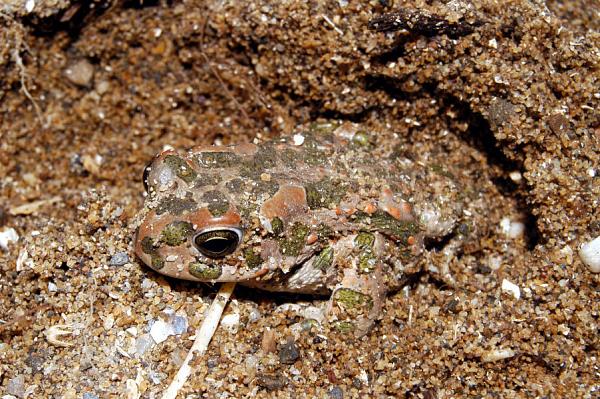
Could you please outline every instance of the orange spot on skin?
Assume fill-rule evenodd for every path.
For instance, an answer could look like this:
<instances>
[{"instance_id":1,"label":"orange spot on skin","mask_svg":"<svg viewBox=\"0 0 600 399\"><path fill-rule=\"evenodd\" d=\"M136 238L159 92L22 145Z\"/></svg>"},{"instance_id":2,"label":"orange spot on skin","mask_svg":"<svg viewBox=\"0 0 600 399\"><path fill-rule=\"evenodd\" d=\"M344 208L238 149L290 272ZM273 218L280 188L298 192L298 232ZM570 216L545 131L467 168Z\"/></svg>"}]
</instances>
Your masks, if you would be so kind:
<instances>
[{"instance_id":1,"label":"orange spot on skin","mask_svg":"<svg viewBox=\"0 0 600 399\"><path fill-rule=\"evenodd\" d=\"M367 214L371 215L376 212L377 208L377 206L371 203L370 203L365 206L364 210Z\"/></svg>"},{"instance_id":2,"label":"orange spot on skin","mask_svg":"<svg viewBox=\"0 0 600 399\"><path fill-rule=\"evenodd\" d=\"M293 216L300 214L306 213L308 209L306 198L306 193L303 187L291 185L283 185L272 198L264 203L261 208L261 214L269 220L273 219L275 217L279 217L285 220L289 220Z\"/></svg>"},{"instance_id":3,"label":"orange spot on skin","mask_svg":"<svg viewBox=\"0 0 600 399\"><path fill-rule=\"evenodd\" d=\"M396 219L400 219L402 215L402 213L400 209L396 207L386 207L386 212Z\"/></svg>"},{"instance_id":4,"label":"orange spot on skin","mask_svg":"<svg viewBox=\"0 0 600 399\"><path fill-rule=\"evenodd\" d=\"M407 243L410 245L414 245L416 242L416 240L414 236L409 236L407 239Z\"/></svg>"},{"instance_id":5,"label":"orange spot on skin","mask_svg":"<svg viewBox=\"0 0 600 399\"><path fill-rule=\"evenodd\" d=\"M306 240L306 243L309 245L311 245L317 242L318 238L317 234L313 233L309 234Z\"/></svg>"},{"instance_id":6,"label":"orange spot on skin","mask_svg":"<svg viewBox=\"0 0 600 399\"><path fill-rule=\"evenodd\" d=\"M403 221L409 221L414 219L412 212L412 208L410 204L406 201L400 199L399 203L394 200L392 191L388 188L384 188L381 192L380 201L380 207L386 212L396 219Z\"/></svg>"},{"instance_id":7,"label":"orange spot on skin","mask_svg":"<svg viewBox=\"0 0 600 399\"><path fill-rule=\"evenodd\" d=\"M339 216L343 214L343 210L341 208L337 207L336 206L335 211L336 215Z\"/></svg>"},{"instance_id":8,"label":"orange spot on skin","mask_svg":"<svg viewBox=\"0 0 600 399\"><path fill-rule=\"evenodd\" d=\"M198 231L206 227L227 226L237 226L241 223L241 218L239 214L231 209L229 209L222 217L213 217L209 210L206 208L201 208L187 215L186 219L194 225Z\"/></svg>"},{"instance_id":9,"label":"orange spot on skin","mask_svg":"<svg viewBox=\"0 0 600 399\"><path fill-rule=\"evenodd\" d=\"M355 208L350 208L345 210L344 209L344 213L349 216L354 214L355 212L356 214L357 209Z\"/></svg>"}]
</instances>

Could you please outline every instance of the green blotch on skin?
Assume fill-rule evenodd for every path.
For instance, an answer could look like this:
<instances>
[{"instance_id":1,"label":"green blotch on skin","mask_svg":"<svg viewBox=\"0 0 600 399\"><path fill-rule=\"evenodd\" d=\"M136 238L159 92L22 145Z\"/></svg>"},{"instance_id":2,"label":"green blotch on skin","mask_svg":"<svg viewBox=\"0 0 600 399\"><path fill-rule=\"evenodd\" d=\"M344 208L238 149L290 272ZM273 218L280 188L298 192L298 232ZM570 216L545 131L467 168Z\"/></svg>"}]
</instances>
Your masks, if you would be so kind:
<instances>
[{"instance_id":1,"label":"green blotch on skin","mask_svg":"<svg viewBox=\"0 0 600 399\"><path fill-rule=\"evenodd\" d=\"M225 187L232 193L237 194L241 193L244 189L244 184L243 180L238 178L235 178L225 183Z\"/></svg>"},{"instance_id":2,"label":"green blotch on skin","mask_svg":"<svg viewBox=\"0 0 600 399\"><path fill-rule=\"evenodd\" d=\"M151 260L151 265L153 269L158 270L162 269L164 266L164 260L158 255L152 255Z\"/></svg>"},{"instance_id":3,"label":"green blotch on skin","mask_svg":"<svg viewBox=\"0 0 600 399\"><path fill-rule=\"evenodd\" d=\"M282 234L284 231L284 226L283 221L278 217L276 217L271 220L271 227L274 235L278 236Z\"/></svg>"},{"instance_id":4,"label":"green blotch on skin","mask_svg":"<svg viewBox=\"0 0 600 399\"><path fill-rule=\"evenodd\" d=\"M192 194L188 192L185 199L183 199L172 196L167 197L161 200L157 206L156 210L156 214L160 215L166 212L175 215L180 215L186 211L192 211L197 209L197 204L192 198Z\"/></svg>"},{"instance_id":5,"label":"green blotch on skin","mask_svg":"<svg viewBox=\"0 0 600 399\"><path fill-rule=\"evenodd\" d=\"M372 248L374 244L375 240L375 236L373 234L366 232L359 232L355 238L354 241L357 246L362 249L367 248Z\"/></svg>"},{"instance_id":6,"label":"green blotch on skin","mask_svg":"<svg viewBox=\"0 0 600 399\"><path fill-rule=\"evenodd\" d=\"M195 277L202 280L214 280L220 277L222 273L222 269L221 265L208 265L198 262L193 262L189 264L188 269L190 274Z\"/></svg>"},{"instance_id":7,"label":"green blotch on skin","mask_svg":"<svg viewBox=\"0 0 600 399\"><path fill-rule=\"evenodd\" d=\"M197 178L194 187L214 186L220 183L222 179L220 175L218 174L212 174L208 173L204 172L206 173L201 173Z\"/></svg>"},{"instance_id":8,"label":"green blotch on skin","mask_svg":"<svg viewBox=\"0 0 600 399\"><path fill-rule=\"evenodd\" d=\"M368 273L374 270L375 264L375 257L372 251L373 246L375 241L375 237L373 234L366 232L359 232L354 240L355 245L361 250L359 257L358 266L360 272Z\"/></svg>"},{"instance_id":9,"label":"green blotch on skin","mask_svg":"<svg viewBox=\"0 0 600 399\"><path fill-rule=\"evenodd\" d=\"M317 209L327 207L327 208L338 205L345 196L351 185L338 179L325 178L317 182L307 184L305 187L307 202L310 209Z\"/></svg>"},{"instance_id":10,"label":"green blotch on skin","mask_svg":"<svg viewBox=\"0 0 600 399\"><path fill-rule=\"evenodd\" d=\"M400 221L383 211L379 210L371 215L361 211L355 214L355 222L364 223L365 228L376 231L382 232L394 237L397 240L404 245L407 245L409 237L414 237L419 231L419 227L415 222L409 221Z\"/></svg>"},{"instance_id":11,"label":"green blotch on skin","mask_svg":"<svg viewBox=\"0 0 600 399\"><path fill-rule=\"evenodd\" d=\"M168 167L180 178L186 182L189 183L193 182L196 178L197 174L191 166L183 159L177 156L173 155L167 155L165 158L165 162Z\"/></svg>"},{"instance_id":12,"label":"green blotch on skin","mask_svg":"<svg viewBox=\"0 0 600 399\"><path fill-rule=\"evenodd\" d=\"M176 246L180 245L186 241L189 235L193 233L194 229L191 223L182 221L177 221L170 223L165 227L161 233L161 241L170 246Z\"/></svg>"},{"instance_id":13,"label":"green blotch on skin","mask_svg":"<svg viewBox=\"0 0 600 399\"><path fill-rule=\"evenodd\" d=\"M267 193L272 196L278 192L279 188L279 184L272 180L268 182L259 179L259 180L255 181L252 187L251 192L256 196L260 195L264 193Z\"/></svg>"},{"instance_id":14,"label":"green blotch on skin","mask_svg":"<svg viewBox=\"0 0 600 399\"><path fill-rule=\"evenodd\" d=\"M156 253L157 247L154 246L153 240L149 237L146 237L142 239L141 243L142 251L147 254L152 254Z\"/></svg>"},{"instance_id":15,"label":"green blotch on skin","mask_svg":"<svg viewBox=\"0 0 600 399\"><path fill-rule=\"evenodd\" d=\"M153 269L158 270L162 269L164 266L164 261L157 251L159 247L154 244L153 240L149 237L145 237L141 243L142 251L147 254L151 256L151 261L150 265Z\"/></svg>"},{"instance_id":16,"label":"green blotch on skin","mask_svg":"<svg viewBox=\"0 0 600 399\"><path fill-rule=\"evenodd\" d=\"M367 251L361 253L359 257L358 267L361 272L365 273L369 273L373 271L375 267L376 261L375 257L371 251L367 249Z\"/></svg>"},{"instance_id":17,"label":"green blotch on skin","mask_svg":"<svg viewBox=\"0 0 600 399\"><path fill-rule=\"evenodd\" d=\"M329 226L323 223L320 223L317 227L316 232L319 240L324 240L330 237L333 237L335 234L334 230Z\"/></svg>"},{"instance_id":18,"label":"green blotch on skin","mask_svg":"<svg viewBox=\"0 0 600 399\"><path fill-rule=\"evenodd\" d=\"M293 225L289 231L289 236L286 237L280 240L280 246L283 254L287 256L298 256L304 247L306 242L306 238L309 233L310 229L306 226L300 223L298 223Z\"/></svg>"},{"instance_id":19,"label":"green blotch on skin","mask_svg":"<svg viewBox=\"0 0 600 399\"><path fill-rule=\"evenodd\" d=\"M331 266L334 258L334 251L333 247L327 247L321 251L317 257L314 262L314 266L316 269L325 270Z\"/></svg>"},{"instance_id":20,"label":"green blotch on skin","mask_svg":"<svg viewBox=\"0 0 600 399\"><path fill-rule=\"evenodd\" d=\"M291 169L297 167L300 160L301 160L301 156L300 152L289 148L283 150L280 155L281 160L285 166Z\"/></svg>"},{"instance_id":21,"label":"green blotch on skin","mask_svg":"<svg viewBox=\"0 0 600 399\"><path fill-rule=\"evenodd\" d=\"M207 207L211 214L215 217L220 217L224 215L229 209L229 203L227 199L224 194L216 190L212 190L207 192L203 194L202 200L208 203Z\"/></svg>"},{"instance_id":22,"label":"green blotch on skin","mask_svg":"<svg viewBox=\"0 0 600 399\"><path fill-rule=\"evenodd\" d=\"M258 268L263 262L262 258L261 258L260 254L258 254L251 248L249 248L244 251L244 256L246 263L246 264L249 268L254 269Z\"/></svg>"},{"instance_id":23,"label":"green blotch on skin","mask_svg":"<svg viewBox=\"0 0 600 399\"><path fill-rule=\"evenodd\" d=\"M373 305L373 300L370 296L348 288L339 288L335 293L334 300L342 304L349 309L355 309L361 307L365 307L371 309Z\"/></svg>"},{"instance_id":24,"label":"green blotch on skin","mask_svg":"<svg viewBox=\"0 0 600 399\"><path fill-rule=\"evenodd\" d=\"M229 168L235 166L239 163L239 157L235 153L227 152L205 152L198 154L196 158L199 165L203 167L216 168Z\"/></svg>"},{"instance_id":25,"label":"green blotch on skin","mask_svg":"<svg viewBox=\"0 0 600 399\"><path fill-rule=\"evenodd\" d=\"M372 144L370 140L370 136L364 131L358 131L352 138L352 143L358 146L365 147L370 147Z\"/></svg>"},{"instance_id":26,"label":"green blotch on skin","mask_svg":"<svg viewBox=\"0 0 600 399\"><path fill-rule=\"evenodd\" d=\"M355 324L351 322L347 321L338 321L334 323L333 324L333 329L334 329L341 333L345 334L349 334L354 332L356 328Z\"/></svg>"},{"instance_id":27,"label":"green blotch on skin","mask_svg":"<svg viewBox=\"0 0 600 399\"><path fill-rule=\"evenodd\" d=\"M257 151L251 159L241 162L239 169L239 174L241 177L250 179L256 181L260 181L260 175L267 170L276 166L277 164L277 153L271 145L265 144L259 145L259 146Z\"/></svg>"}]
</instances>

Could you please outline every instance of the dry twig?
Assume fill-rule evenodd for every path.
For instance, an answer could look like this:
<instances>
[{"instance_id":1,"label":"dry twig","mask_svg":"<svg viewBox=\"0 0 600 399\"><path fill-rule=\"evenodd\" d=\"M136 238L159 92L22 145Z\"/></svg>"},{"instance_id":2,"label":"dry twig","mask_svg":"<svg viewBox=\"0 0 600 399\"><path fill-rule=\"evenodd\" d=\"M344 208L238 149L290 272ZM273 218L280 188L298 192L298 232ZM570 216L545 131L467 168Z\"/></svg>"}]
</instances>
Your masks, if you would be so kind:
<instances>
[{"instance_id":1,"label":"dry twig","mask_svg":"<svg viewBox=\"0 0 600 399\"><path fill-rule=\"evenodd\" d=\"M213 301L205 318L200 327L196 332L196 337L192 346L183 363L168 388L163 394L162 399L175 399L179 391L193 371L193 367L189 364L194 356L200 356L205 352L219 323L223 311L235 287L235 282L222 283L217 295Z\"/></svg>"}]
</instances>

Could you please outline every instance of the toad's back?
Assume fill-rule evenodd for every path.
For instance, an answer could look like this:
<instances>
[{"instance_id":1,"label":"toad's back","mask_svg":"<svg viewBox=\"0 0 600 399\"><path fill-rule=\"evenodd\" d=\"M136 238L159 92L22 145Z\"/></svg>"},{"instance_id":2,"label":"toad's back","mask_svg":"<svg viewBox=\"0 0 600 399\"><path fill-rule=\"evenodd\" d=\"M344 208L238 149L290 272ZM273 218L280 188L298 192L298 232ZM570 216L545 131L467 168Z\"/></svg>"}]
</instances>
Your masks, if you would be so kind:
<instances>
[{"instance_id":1,"label":"toad's back","mask_svg":"<svg viewBox=\"0 0 600 399\"><path fill-rule=\"evenodd\" d=\"M148 195L136 239L136 253L147 264L159 272L173 277L201 281L235 281L265 289L298 292L333 292L337 286L363 288L371 284L386 286L391 284L408 264L413 263L420 251L423 236L444 235L454 226L459 209L452 205L456 191L453 181L444 173L436 173L397 153L392 146L376 145L376 137L353 124L324 124L314 126L293 136L259 144L199 147L182 154L169 150L159 154L145 172Z\"/></svg>"}]
</instances>

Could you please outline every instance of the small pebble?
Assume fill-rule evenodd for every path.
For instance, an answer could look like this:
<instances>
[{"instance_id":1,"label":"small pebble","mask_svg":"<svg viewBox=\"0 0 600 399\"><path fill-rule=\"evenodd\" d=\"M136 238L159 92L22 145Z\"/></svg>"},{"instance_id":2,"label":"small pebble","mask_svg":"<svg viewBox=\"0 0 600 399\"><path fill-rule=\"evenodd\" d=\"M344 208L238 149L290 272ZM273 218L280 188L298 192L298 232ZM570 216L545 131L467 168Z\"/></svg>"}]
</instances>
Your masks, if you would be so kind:
<instances>
[{"instance_id":1,"label":"small pebble","mask_svg":"<svg viewBox=\"0 0 600 399\"><path fill-rule=\"evenodd\" d=\"M258 308L252 308L249 313L248 320L250 323L256 322L261 318L261 314Z\"/></svg>"},{"instance_id":2,"label":"small pebble","mask_svg":"<svg viewBox=\"0 0 600 399\"><path fill-rule=\"evenodd\" d=\"M335 386L331 388L328 393L329 397L333 399L343 399L344 396L343 391L339 386Z\"/></svg>"},{"instance_id":3,"label":"small pebble","mask_svg":"<svg viewBox=\"0 0 600 399\"><path fill-rule=\"evenodd\" d=\"M153 346L155 342L152 337L148 334L142 334L135 342L135 352L136 356L140 357L149 349Z\"/></svg>"},{"instance_id":4,"label":"small pebble","mask_svg":"<svg viewBox=\"0 0 600 399\"><path fill-rule=\"evenodd\" d=\"M231 313L222 317L221 324L221 325L231 333L236 333L238 329L240 322L240 315L237 313Z\"/></svg>"},{"instance_id":5,"label":"small pebble","mask_svg":"<svg viewBox=\"0 0 600 399\"><path fill-rule=\"evenodd\" d=\"M25 393L25 377L22 375L18 375L8 381L6 388L6 393L12 395L16 396L18 398L24 397Z\"/></svg>"},{"instance_id":6,"label":"small pebble","mask_svg":"<svg viewBox=\"0 0 600 399\"><path fill-rule=\"evenodd\" d=\"M579 255L584 264L588 266L593 273L600 273L600 235L594 239L582 245L579 251Z\"/></svg>"},{"instance_id":7,"label":"small pebble","mask_svg":"<svg viewBox=\"0 0 600 399\"><path fill-rule=\"evenodd\" d=\"M510 294L516 299L520 299L520 288L515 284L506 279L503 279L501 288L503 289L501 290Z\"/></svg>"},{"instance_id":8,"label":"small pebble","mask_svg":"<svg viewBox=\"0 0 600 399\"><path fill-rule=\"evenodd\" d=\"M96 395L95 394L86 392L86 393L83 394L82 399L98 399L100 398Z\"/></svg>"},{"instance_id":9,"label":"small pebble","mask_svg":"<svg viewBox=\"0 0 600 399\"><path fill-rule=\"evenodd\" d=\"M81 86L88 86L92 80L94 75L94 67L87 59L83 59L76 62L70 66L65 70L65 75L67 79L76 85Z\"/></svg>"},{"instance_id":10,"label":"small pebble","mask_svg":"<svg viewBox=\"0 0 600 399\"><path fill-rule=\"evenodd\" d=\"M481 360L484 362L492 362L509 358L513 357L517 354L514 350L510 349L495 349L488 352L482 356Z\"/></svg>"},{"instance_id":11,"label":"small pebble","mask_svg":"<svg viewBox=\"0 0 600 399\"><path fill-rule=\"evenodd\" d=\"M186 317L178 315L173 315L170 321L173 333L176 335L178 335L182 334L186 332L188 328L188 322Z\"/></svg>"},{"instance_id":12,"label":"small pebble","mask_svg":"<svg viewBox=\"0 0 600 399\"><path fill-rule=\"evenodd\" d=\"M25 4L25 8L27 13L31 13L34 10L35 6L35 0L26 0Z\"/></svg>"},{"instance_id":13,"label":"small pebble","mask_svg":"<svg viewBox=\"0 0 600 399\"><path fill-rule=\"evenodd\" d=\"M114 254L111 258L109 262L110 267L111 266L122 266L129 262L129 258L127 253L122 251Z\"/></svg>"},{"instance_id":14,"label":"small pebble","mask_svg":"<svg viewBox=\"0 0 600 399\"><path fill-rule=\"evenodd\" d=\"M279 373L275 375L265 374L259 374L257 380L258 385L270 391L278 390L284 387L288 380Z\"/></svg>"},{"instance_id":15,"label":"small pebble","mask_svg":"<svg viewBox=\"0 0 600 399\"><path fill-rule=\"evenodd\" d=\"M289 340L280 347L279 357L281 363L286 364L292 364L296 362L300 356L299 351L293 340Z\"/></svg>"},{"instance_id":16,"label":"small pebble","mask_svg":"<svg viewBox=\"0 0 600 399\"><path fill-rule=\"evenodd\" d=\"M525 226L522 222L510 220L507 216L501 220L500 224L502 231L508 238L515 239L523 236L525 230Z\"/></svg>"},{"instance_id":17,"label":"small pebble","mask_svg":"<svg viewBox=\"0 0 600 399\"><path fill-rule=\"evenodd\" d=\"M273 330L268 329L264 331L261 343L261 349L266 353L273 353L275 352L277 348L276 343L276 334L274 330Z\"/></svg>"},{"instance_id":18,"label":"small pebble","mask_svg":"<svg viewBox=\"0 0 600 399\"><path fill-rule=\"evenodd\" d=\"M293 141L294 145L299 146L303 144L305 140L305 138L303 135L299 134L295 134L293 137Z\"/></svg>"},{"instance_id":19,"label":"small pebble","mask_svg":"<svg viewBox=\"0 0 600 399\"><path fill-rule=\"evenodd\" d=\"M163 342L171 335L173 335L173 329L171 325L160 319L157 319L152 325L150 331L150 335L156 344L159 344Z\"/></svg>"},{"instance_id":20,"label":"small pebble","mask_svg":"<svg viewBox=\"0 0 600 399\"><path fill-rule=\"evenodd\" d=\"M16 232L13 228L8 228L0 232L0 249L5 250L3 251L8 251L8 245L13 242L18 242L16 241L20 238Z\"/></svg>"}]
</instances>

